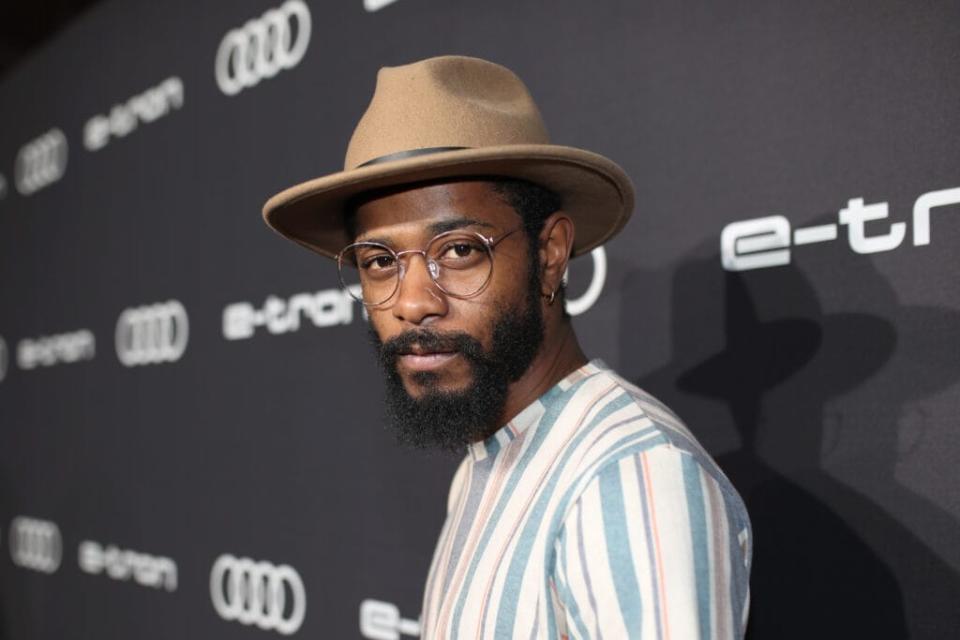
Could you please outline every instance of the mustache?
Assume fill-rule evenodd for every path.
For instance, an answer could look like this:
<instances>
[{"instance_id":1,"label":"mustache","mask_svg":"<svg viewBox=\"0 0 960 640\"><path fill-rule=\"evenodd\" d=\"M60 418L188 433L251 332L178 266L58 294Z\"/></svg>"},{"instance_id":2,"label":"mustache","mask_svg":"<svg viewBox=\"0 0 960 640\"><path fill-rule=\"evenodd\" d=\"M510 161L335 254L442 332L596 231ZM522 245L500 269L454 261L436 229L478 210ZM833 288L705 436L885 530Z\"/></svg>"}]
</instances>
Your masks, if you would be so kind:
<instances>
[{"instance_id":1,"label":"mustache","mask_svg":"<svg viewBox=\"0 0 960 640\"><path fill-rule=\"evenodd\" d=\"M482 359L484 354L483 348L479 341L468 334L461 332L441 332L422 329L406 331L386 341L381 341L374 332L373 337L380 361L384 365L393 365L399 356L405 353L409 353L416 347L423 351L434 352L457 352L472 360Z\"/></svg>"}]
</instances>

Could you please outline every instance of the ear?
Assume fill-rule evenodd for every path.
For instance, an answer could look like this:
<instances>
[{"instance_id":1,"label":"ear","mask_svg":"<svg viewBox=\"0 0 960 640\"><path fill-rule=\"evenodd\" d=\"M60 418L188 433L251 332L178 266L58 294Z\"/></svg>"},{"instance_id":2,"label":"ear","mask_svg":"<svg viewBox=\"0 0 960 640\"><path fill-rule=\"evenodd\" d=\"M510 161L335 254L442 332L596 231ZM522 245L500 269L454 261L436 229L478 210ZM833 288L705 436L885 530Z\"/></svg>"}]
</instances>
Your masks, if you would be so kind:
<instances>
[{"instance_id":1,"label":"ear","mask_svg":"<svg viewBox=\"0 0 960 640\"><path fill-rule=\"evenodd\" d=\"M544 227L540 235L540 257L542 288L541 295L548 298L559 289L573 248L575 229L573 221L561 210L550 215L545 222Z\"/></svg>"}]
</instances>

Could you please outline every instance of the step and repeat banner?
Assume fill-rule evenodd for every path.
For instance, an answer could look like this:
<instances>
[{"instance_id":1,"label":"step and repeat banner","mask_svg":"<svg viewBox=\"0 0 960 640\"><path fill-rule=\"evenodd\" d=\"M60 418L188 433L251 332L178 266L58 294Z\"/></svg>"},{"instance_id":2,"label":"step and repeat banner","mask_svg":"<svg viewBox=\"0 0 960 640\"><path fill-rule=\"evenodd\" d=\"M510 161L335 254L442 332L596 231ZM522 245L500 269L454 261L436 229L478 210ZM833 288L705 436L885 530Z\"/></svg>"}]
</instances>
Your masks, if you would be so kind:
<instances>
[{"instance_id":1,"label":"step and repeat banner","mask_svg":"<svg viewBox=\"0 0 960 640\"><path fill-rule=\"evenodd\" d=\"M259 219L262 202L284 186L340 169L348 137L372 93L376 69L445 53L477 55L509 66L527 81L557 142L595 150L620 162L638 185L636 215L620 237L570 266L568 305L585 348L671 405L719 460L751 508L756 544L750 638L949 638L960 628L960 87L960 6L954 0L817 2L614 1L254 0L213 3L118 1L100 3L0 80L0 638L399 638L417 636L421 592L457 457L399 449L383 425L380 381L361 308L339 289L333 264L274 235Z\"/></svg>"}]
</instances>

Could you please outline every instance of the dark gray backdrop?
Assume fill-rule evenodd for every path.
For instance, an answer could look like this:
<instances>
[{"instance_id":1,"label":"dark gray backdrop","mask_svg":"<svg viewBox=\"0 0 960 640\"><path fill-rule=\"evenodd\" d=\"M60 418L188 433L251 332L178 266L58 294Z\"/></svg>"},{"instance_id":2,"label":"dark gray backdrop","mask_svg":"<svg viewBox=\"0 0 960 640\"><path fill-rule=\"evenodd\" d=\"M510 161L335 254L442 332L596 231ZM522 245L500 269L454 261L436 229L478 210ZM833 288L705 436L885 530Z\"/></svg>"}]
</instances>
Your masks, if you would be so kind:
<instances>
[{"instance_id":1,"label":"dark gray backdrop","mask_svg":"<svg viewBox=\"0 0 960 640\"><path fill-rule=\"evenodd\" d=\"M960 439L956 425L960 401L960 211L959 132L960 5L953 1L751 2L484 2L400 0L371 12L358 0L335 3L247 0L223 3L136 1L99 5L0 83L0 638L256 638L279 634L305 604L296 636L392 638L412 631L424 580L456 459L398 450L380 422L380 386L359 308L341 301L332 265L269 232L258 216L264 199L289 184L339 169L351 129L370 97L377 68L448 52L475 55L504 63L527 81L557 142L592 149L619 161L638 185L636 217L606 249L606 277L588 257L571 268L571 297L583 299L592 278L603 287L598 299L574 321L585 347L674 407L721 462L751 507L756 539L751 638L949 638L960 625ZM266 24L280 5L291 48L303 39L307 49L284 66L270 56L251 77L261 81L229 96L217 85L216 56L227 34L253 20L248 33ZM233 561L219 586L234 613L213 602L210 573L223 554L258 561L266 592L286 594L286 604L243 612L245 590L228 591L243 565ZM744 270L724 269L720 245L728 227L727 267L783 263ZM796 230L816 226L824 241L806 244ZM928 240L924 242L924 204L932 199ZM309 39L295 16L307 10Z\"/></svg>"}]
</instances>

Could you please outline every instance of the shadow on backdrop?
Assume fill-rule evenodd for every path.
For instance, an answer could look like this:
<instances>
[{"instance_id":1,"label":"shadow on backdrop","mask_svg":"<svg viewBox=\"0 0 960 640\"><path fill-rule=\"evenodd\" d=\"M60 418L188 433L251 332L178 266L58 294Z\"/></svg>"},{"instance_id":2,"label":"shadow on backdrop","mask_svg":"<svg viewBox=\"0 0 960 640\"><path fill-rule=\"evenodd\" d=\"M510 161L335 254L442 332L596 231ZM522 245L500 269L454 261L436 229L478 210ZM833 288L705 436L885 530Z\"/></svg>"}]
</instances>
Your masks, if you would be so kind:
<instances>
[{"instance_id":1,"label":"shadow on backdrop","mask_svg":"<svg viewBox=\"0 0 960 640\"><path fill-rule=\"evenodd\" d=\"M697 433L731 421L742 439L740 450L716 457L747 503L754 529L751 618L747 637L751 640L870 637L928 639L953 637L960 625L960 576L952 567L960 566L960 556L943 560L900 520L940 541L960 540L960 523L924 497L898 484L893 471L903 448L898 446L899 423L905 405L952 385L960 376L960 361L950 355L960 352L960 314L947 309L901 306L886 279L864 255L843 256L832 266L843 279L827 276L835 288L852 281L870 313L825 313L809 280L794 265L737 273L723 272L717 252L703 247L672 273L672 357L666 366L641 376L637 383L676 409ZM882 495L884 506L823 471L827 403L843 396L842 411L831 415L836 427L827 445L841 438L857 452L850 461L873 495ZM622 338L626 353L644 337L633 335L628 321L642 313L644 272L635 272L624 280Z\"/></svg>"}]
</instances>

